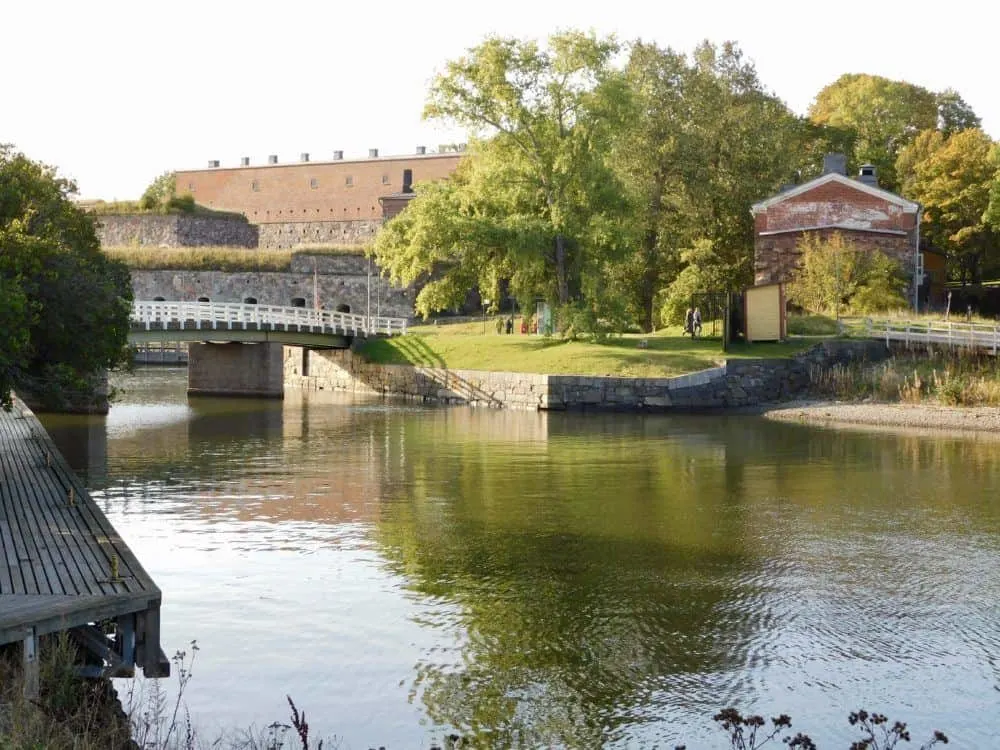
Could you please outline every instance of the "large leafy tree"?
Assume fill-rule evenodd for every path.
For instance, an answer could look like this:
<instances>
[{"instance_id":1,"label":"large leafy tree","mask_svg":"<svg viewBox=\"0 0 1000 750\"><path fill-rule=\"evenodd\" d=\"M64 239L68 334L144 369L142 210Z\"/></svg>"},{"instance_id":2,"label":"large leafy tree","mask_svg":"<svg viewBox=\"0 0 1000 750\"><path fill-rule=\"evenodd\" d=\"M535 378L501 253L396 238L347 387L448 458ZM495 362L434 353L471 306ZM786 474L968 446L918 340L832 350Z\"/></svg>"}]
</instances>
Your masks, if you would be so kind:
<instances>
[{"instance_id":1,"label":"large leafy tree","mask_svg":"<svg viewBox=\"0 0 1000 750\"><path fill-rule=\"evenodd\" d=\"M907 195L923 204L924 210L923 232L931 243L947 252L950 260L952 276L966 282L979 281L984 274L992 275L1000 269L1000 260L996 246L997 234L987 219L991 188L996 178L997 168L991 157L995 147L988 135L978 128L970 128L948 135L935 131L923 132L907 150L900 155L900 163L908 171L904 187Z\"/></svg>"},{"instance_id":2,"label":"large leafy tree","mask_svg":"<svg viewBox=\"0 0 1000 750\"><path fill-rule=\"evenodd\" d=\"M848 130L854 134L853 150L850 154L852 165L869 162L877 167L881 186L891 190L899 188L894 167L897 156L922 130L937 128L939 121L939 96L928 89L903 81L895 81L879 76L864 74L845 74L821 90L810 108L809 115L814 123ZM956 94L945 102L944 112L949 118L949 128L959 119L966 117L958 103L964 104Z\"/></svg>"},{"instance_id":3,"label":"large leafy tree","mask_svg":"<svg viewBox=\"0 0 1000 750\"><path fill-rule=\"evenodd\" d=\"M551 37L547 48L514 39L490 38L447 66L431 87L424 116L454 122L469 128L475 137L467 174L457 176L453 186L424 190L402 218L375 244L376 257L395 279L408 284L433 274L438 280L419 299L425 309L436 308L464 297L461 280L487 275L497 283L512 278L518 293L529 297L539 294L561 304L595 295L605 257L615 251L617 233L610 228L620 217L620 194L604 158L617 119L615 81L608 64L618 45L586 34L568 32ZM430 202L442 226L431 228ZM405 244L405 262L396 256Z\"/></svg>"},{"instance_id":4,"label":"large leafy tree","mask_svg":"<svg viewBox=\"0 0 1000 750\"><path fill-rule=\"evenodd\" d=\"M613 161L633 202L634 251L627 260L638 317L644 330L651 329L658 295L677 278L679 271L705 254L683 253L702 239L709 244L716 268L696 278L714 280L714 287L697 291L726 291L750 281L752 261L752 220L749 209L752 202L772 192L795 172L797 147L809 134L783 103L765 91L754 68L731 42L719 47L706 42L698 47L691 58L638 41L634 44L623 76L629 93L630 115L616 140Z\"/></svg>"},{"instance_id":5,"label":"large leafy tree","mask_svg":"<svg viewBox=\"0 0 1000 750\"><path fill-rule=\"evenodd\" d=\"M127 268L102 254L91 217L75 206L69 197L76 190L73 182L57 177L53 169L31 160L9 146L0 146L0 322L0 401L9 406L11 388L26 389L44 406L58 406L67 392L81 390L95 373L121 363L125 357L132 292Z\"/></svg>"}]
</instances>

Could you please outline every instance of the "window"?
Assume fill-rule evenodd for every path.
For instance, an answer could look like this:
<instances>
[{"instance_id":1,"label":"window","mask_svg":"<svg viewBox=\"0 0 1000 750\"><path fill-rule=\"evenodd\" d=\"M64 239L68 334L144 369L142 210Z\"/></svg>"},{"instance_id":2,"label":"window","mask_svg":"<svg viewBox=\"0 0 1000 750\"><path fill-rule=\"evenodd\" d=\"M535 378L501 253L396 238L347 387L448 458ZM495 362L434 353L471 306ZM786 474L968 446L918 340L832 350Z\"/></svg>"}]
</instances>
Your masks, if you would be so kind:
<instances>
[{"instance_id":1,"label":"window","mask_svg":"<svg viewBox=\"0 0 1000 750\"><path fill-rule=\"evenodd\" d=\"M387 186L390 182L389 175L383 173L382 178L382 184Z\"/></svg>"},{"instance_id":2,"label":"window","mask_svg":"<svg viewBox=\"0 0 1000 750\"><path fill-rule=\"evenodd\" d=\"M349 175L345 177L345 185L349 187L354 185L353 184L353 176Z\"/></svg>"},{"instance_id":3,"label":"window","mask_svg":"<svg viewBox=\"0 0 1000 750\"><path fill-rule=\"evenodd\" d=\"M246 297L243 301L244 304L253 305L259 304L257 298L253 297Z\"/></svg>"},{"instance_id":4,"label":"window","mask_svg":"<svg viewBox=\"0 0 1000 750\"><path fill-rule=\"evenodd\" d=\"M305 302L306 302L305 298L300 297L296 297L291 299L291 307L305 308Z\"/></svg>"},{"instance_id":5,"label":"window","mask_svg":"<svg viewBox=\"0 0 1000 750\"><path fill-rule=\"evenodd\" d=\"M189 182L188 185L188 191L190 192L194 192L195 188L194 183Z\"/></svg>"},{"instance_id":6,"label":"window","mask_svg":"<svg viewBox=\"0 0 1000 750\"><path fill-rule=\"evenodd\" d=\"M251 190L254 192L258 192L260 188L259 183L256 179L251 182Z\"/></svg>"},{"instance_id":7,"label":"window","mask_svg":"<svg viewBox=\"0 0 1000 750\"><path fill-rule=\"evenodd\" d=\"M311 189L317 189L319 186L319 182L317 178L312 178L310 181L310 185Z\"/></svg>"}]
</instances>

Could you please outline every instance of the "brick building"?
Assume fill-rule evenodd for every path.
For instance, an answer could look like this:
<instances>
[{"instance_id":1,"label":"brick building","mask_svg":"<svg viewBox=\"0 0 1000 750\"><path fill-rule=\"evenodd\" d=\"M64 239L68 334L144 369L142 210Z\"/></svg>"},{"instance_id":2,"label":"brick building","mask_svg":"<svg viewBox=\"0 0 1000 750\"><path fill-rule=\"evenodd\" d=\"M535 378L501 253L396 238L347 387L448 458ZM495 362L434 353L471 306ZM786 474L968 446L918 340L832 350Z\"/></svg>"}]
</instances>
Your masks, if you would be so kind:
<instances>
[{"instance_id":1,"label":"brick building","mask_svg":"<svg viewBox=\"0 0 1000 750\"><path fill-rule=\"evenodd\" d=\"M405 201L414 183L445 178L453 172L462 156L461 152L427 153L421 148L413 155L381 157L374 148L364 159L343 159L343 152L335 151L331 161L311 161L308 154L302 154L299 162L280 165L274 155L263 165L252 165L246 156L238 167L220 167L218 161L211 161L206 169L176 171L177 193L190 193L198 204L216 209L243 213L251 223L259 227L259 246L263 248L283 248L313 244L361 244L370 239L381 225L387 209ZM382 198L388 199L384 208Z\"/></svg>"},{"instance_id":2,"label":"brick building","mask_svg":"<svg viewBox=\"0 0 1000 750\"><path fill-rule=\"evenodd\" d=\"M860 249L880 251L899 263L905 277L910 279L909 299L915 295L914 279L918 285L923 281L924 253L919 253L921 208L919 204L878 187L876 171L871 165L864 165L856 179L846 176L846 158L841 154L829 154L824 160L824 174L810 181L787 189L752 206L755 223L754 259L755 281L757 285L786 281L797 266L801 254L798 245L803 236L817 234L824 238L838 232ZM931 293L924 285L922 298Z\"/></svg>"}]
</instances>

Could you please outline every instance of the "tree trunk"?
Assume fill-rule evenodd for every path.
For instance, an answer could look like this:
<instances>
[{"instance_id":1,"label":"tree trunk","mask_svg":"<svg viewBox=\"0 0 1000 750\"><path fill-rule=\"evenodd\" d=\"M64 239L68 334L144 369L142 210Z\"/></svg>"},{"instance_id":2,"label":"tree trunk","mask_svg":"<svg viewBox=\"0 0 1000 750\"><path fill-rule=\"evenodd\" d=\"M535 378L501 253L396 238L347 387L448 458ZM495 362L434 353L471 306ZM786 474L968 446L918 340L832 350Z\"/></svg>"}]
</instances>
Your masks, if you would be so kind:
<instances>
[{"instance_id":1,"label":"tree trunk","mask_svg":"<svg viewBox=\"0 0 1000 750\"><path fill-rule=\"evenodd\" d=\"M556 245L555 252L558 298L561 305L566 305L569 301L569 289L567 269L565 239L563 235L560 233L556 235L555 242Z\"/></svg>"}]
</instances>

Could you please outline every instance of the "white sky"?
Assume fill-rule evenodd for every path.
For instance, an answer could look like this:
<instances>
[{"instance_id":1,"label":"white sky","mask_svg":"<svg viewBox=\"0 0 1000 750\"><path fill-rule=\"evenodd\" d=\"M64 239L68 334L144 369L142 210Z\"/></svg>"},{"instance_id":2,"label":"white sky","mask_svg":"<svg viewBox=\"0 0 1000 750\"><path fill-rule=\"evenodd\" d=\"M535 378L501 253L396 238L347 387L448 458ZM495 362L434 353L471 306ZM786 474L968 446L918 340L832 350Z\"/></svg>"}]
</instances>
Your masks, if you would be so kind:
<instances>
[{"instance_id":1,"label":"white sky","mask_svg":"<svg viewBox=\"0 0 1000 750\"><path fill-rule=\"evenodd\" d=\"M982 118L987 133L1000 138L995 28L998 15L991 0L952 0L948 3L841 0L829 4L804 0L558 0L362 2L287 0L271 3L219 0L128 0L7 0L0 8L0 138L78 182L82 198L136 199L151 180L167 169L205 167L210 158L232 167L245 155L256 165L275 153L284 164L309 151L313 160L328 159L336 148L351 159L377 147L382 155L412 153L416 147L463 140L461 133L420 121L425 92L434 73L490 33L542 39L557 29L580 28L629 40L639 37L688 53L701 40L735 40L756 64L762 81L795 111L803 114L817 92L844 72L862 72L907 80L934 90L955 87Z\"/></svg>"}]
</instances>

